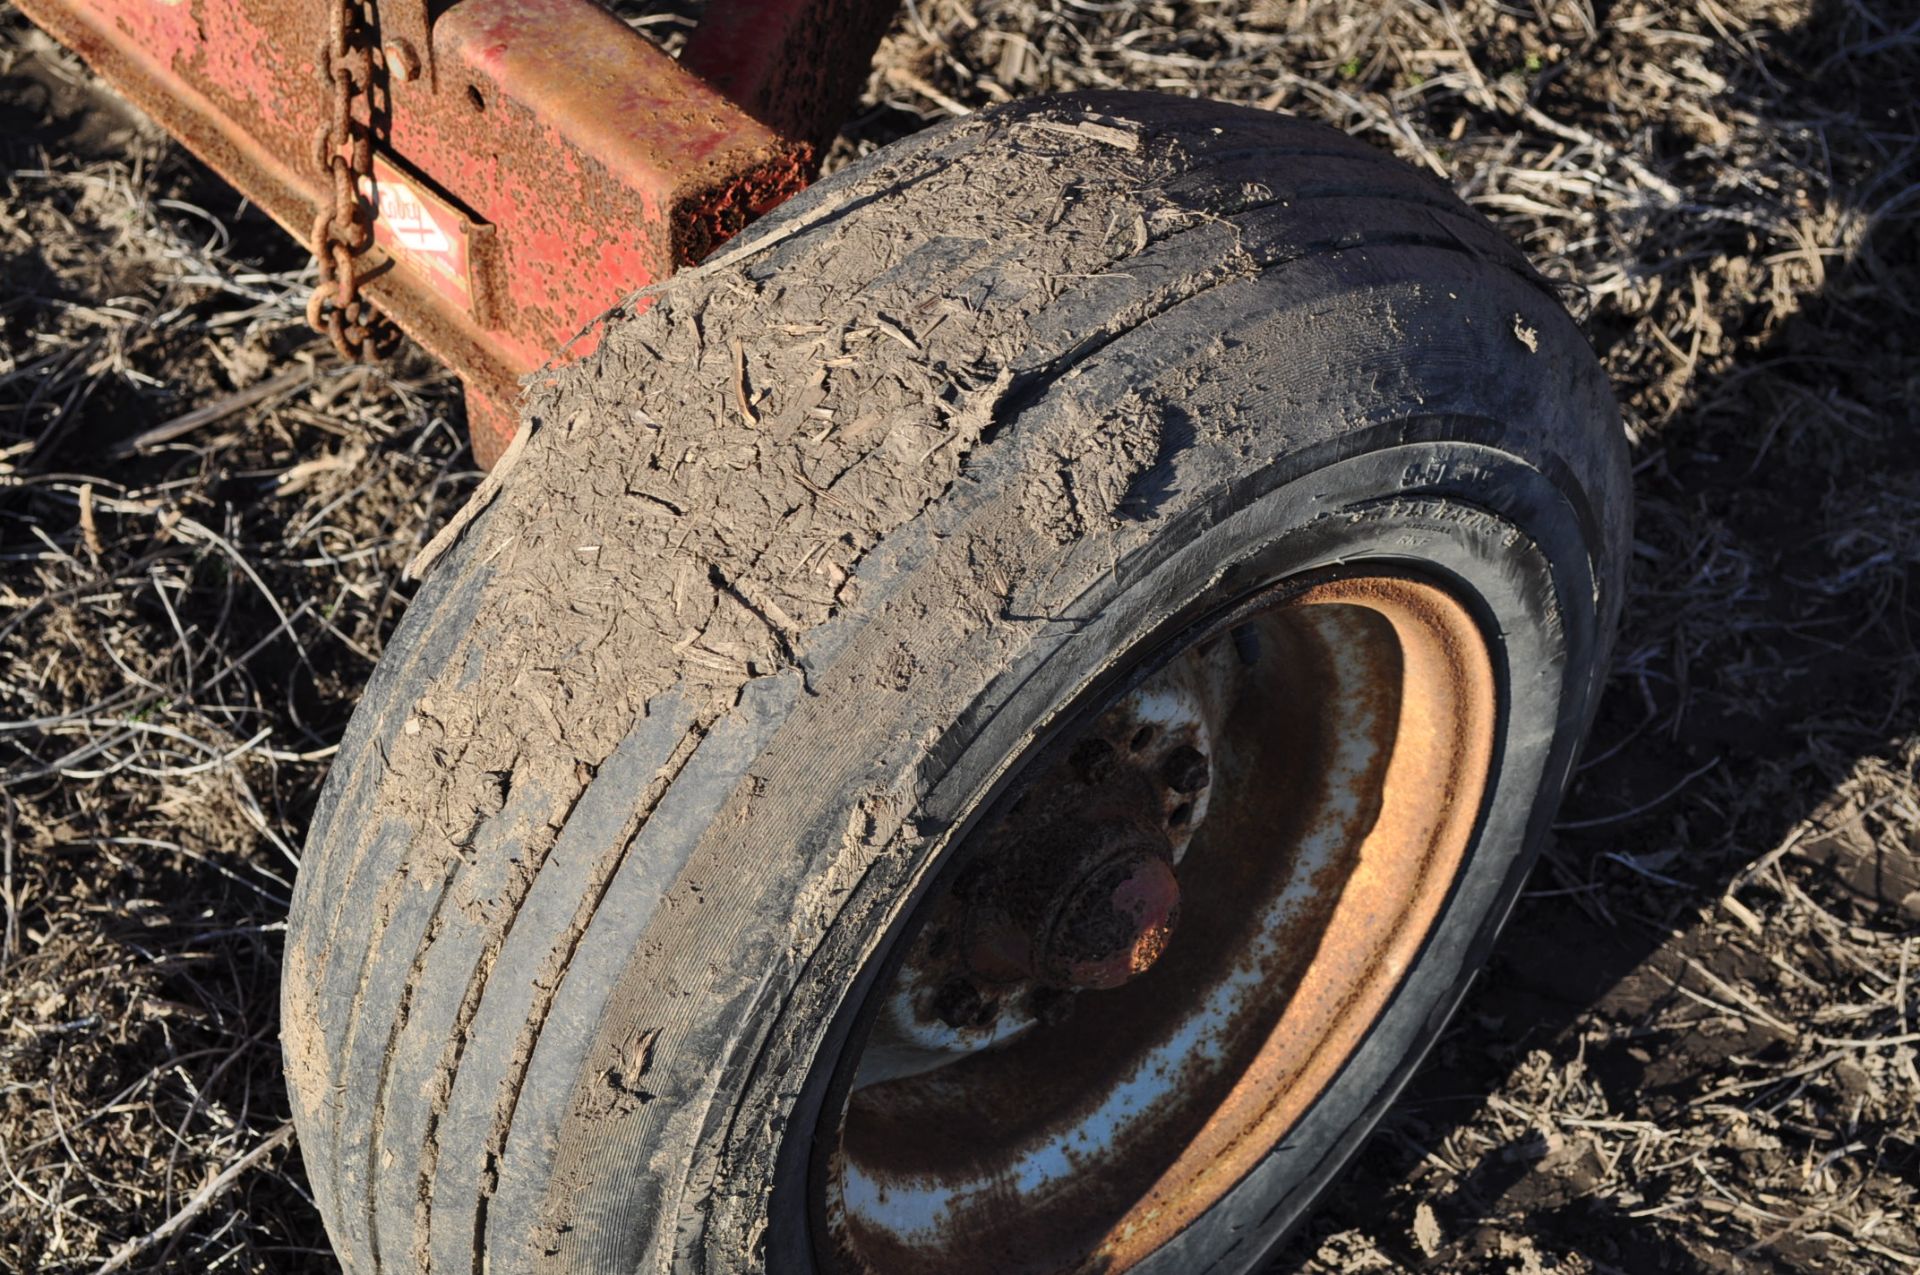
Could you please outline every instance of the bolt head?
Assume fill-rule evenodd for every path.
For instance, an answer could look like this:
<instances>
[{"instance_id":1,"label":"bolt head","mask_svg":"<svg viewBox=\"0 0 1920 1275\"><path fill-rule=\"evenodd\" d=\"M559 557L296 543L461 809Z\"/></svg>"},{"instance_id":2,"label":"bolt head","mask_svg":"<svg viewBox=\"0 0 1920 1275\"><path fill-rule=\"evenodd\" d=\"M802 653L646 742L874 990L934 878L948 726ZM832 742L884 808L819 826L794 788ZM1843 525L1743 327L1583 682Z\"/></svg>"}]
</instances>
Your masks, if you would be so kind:
<instances>
[{"instance_id":1,"label":"bolt head","mask_svg":"<svg viewBox=\"0 0 1920 1275\"><path fill-rule=\"evenodd\" d=\"M1210 769L1207 756L1190 745L1183 744L1171 750L1162 761L1161 776L1164 782L1175 791L1184 794L1192 794L1207 786L1210 781Z\"/></svg>"},{"instance_id":2,"label":"bolt head","mask_svg":"<svg viewBox=\"0 0 1920 1275\"><path fill-rule=\"evenodd\" d=\"M1069 763L1084 782L1090 785L1104 783L1113 773L1116 766L1115 750L1110 742L1096 735L1077 742L1069 757Z\"/></svg>"},{"instance_id":3,"label":"bolt head","mask_svg":"<svg viewBox=\"0 0 1920 1275\"><path fill-rule=\"evenodd\" d=\"M402 39L394 39L383 46L384 60L390 75L401 82L410 82L418 76L420 68L419 58L409 42Z\"/></svg>"},{"instance_id":4,"label":"bolt head","mask_svg":"<svg viewBox=\"0 0 1920 1275\"><path fill-rule=\"evenodd\" d=\"M990 1026L998 1016L1000 1007L998 1001L986 995L971 980L956 978L950 980L936 992L933 1004L934 1013L941 1021L954 1030L979 1030Z\"/></svg>"}]
</instances>

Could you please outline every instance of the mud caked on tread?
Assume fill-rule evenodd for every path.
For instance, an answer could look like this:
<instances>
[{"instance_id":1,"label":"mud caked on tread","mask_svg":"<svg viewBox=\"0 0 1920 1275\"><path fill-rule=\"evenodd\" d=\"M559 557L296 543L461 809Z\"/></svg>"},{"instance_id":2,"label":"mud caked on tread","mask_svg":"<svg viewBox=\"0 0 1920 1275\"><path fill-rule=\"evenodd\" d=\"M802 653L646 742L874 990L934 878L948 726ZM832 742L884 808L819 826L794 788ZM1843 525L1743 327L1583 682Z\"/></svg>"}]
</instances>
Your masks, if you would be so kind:
<instances>
[{"instance_id":1,"label":"mud caked on tread","mask_svg":"<svg viewBox=\"0 0 1920 1275\"><path fill-rule=\"evenodd\" d=\"M1624 447L1606 384L1581 336L1526 260L1438 182L1332 130L1268 113L1153 95L1088 94L1020 103L933 129L825 180L605 330L597 352L534 385L525 454L411 606L344 740L309 837L288 933L282 1030L302 1155L337 1252L349 1272L809 1271L820 1261L807 1147L860 985L949 843L1014 757L1130 647L1256 583L1369 555L1422 564L1477 599L1502 679L1502 730L1471 866L1385 1018L1289 1138L1290 1154L1252 1174L1143 1269L1246 1270L1309 1204L1417 1062L1487 945L1548 822L1589 716L1619 600L1628 517Z\"/></svg>"}]
</instances>

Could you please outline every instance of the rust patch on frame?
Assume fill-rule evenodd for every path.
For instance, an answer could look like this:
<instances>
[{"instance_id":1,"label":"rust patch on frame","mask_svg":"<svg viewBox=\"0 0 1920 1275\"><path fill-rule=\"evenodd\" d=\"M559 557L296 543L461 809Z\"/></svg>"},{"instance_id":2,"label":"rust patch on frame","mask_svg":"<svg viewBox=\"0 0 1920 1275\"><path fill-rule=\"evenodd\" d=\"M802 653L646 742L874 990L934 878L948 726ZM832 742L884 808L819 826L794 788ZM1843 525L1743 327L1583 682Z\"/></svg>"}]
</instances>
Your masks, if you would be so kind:
<instances>
[{"instance_id":1,"label":"rust patch on frame","mask_svg":"<svg viewBox=\"0 0 1920 1275\"><path fill-rule=\"evenodd\" d=\"M477 457L490 464L516 427L518 382L623 298L702 256L757 215L803 188L809 176L810 147L777 134L590 0L457 0L443 6L394 0L380 6L380 43L364 94L355 94L352 120L371 137L413 213L425 208L474 227L463 242L467 288L457 286L463 264L443 255L444 272L411 247L383 201L373 227L381 243L356 259L364 295L426 349L458 372L480 402L471 413ZM333 176L314 153L313 130L334 116L334 87L320 71L329 9L300 0L23 0L20 7L304 243L322 206L333 206ZM422 243L433 231L415 224Z\"/></svg>"}]
</instances>

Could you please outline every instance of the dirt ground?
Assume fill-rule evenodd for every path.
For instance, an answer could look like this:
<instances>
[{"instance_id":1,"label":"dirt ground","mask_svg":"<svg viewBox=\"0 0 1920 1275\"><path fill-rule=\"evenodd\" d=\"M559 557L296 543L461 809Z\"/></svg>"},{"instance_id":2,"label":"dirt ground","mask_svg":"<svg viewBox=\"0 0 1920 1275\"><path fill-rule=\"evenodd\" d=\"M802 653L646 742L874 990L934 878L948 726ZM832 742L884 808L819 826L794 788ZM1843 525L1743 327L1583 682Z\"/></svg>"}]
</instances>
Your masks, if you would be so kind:
<instances>
[{"instance_id":1,"label":"dirt ground","mask_svg":"<svg viewBox=\"0 0 1920 1275\"><path fill-rule=\"evenodd\" d=\"M1317 116L1444 175L1559 280L1615 380L1632 441L1639 515L1632 595L1602 716L1553 844L1492 963L1417 1081L1274 1272L1852 1272L1920 1269L1920 299L1920 13L1909 4L1628 0L919 1L902 12L835 163L952 113L1048 89L1128 86L1198 93ZM409 593L398 571L476 480L449 378L415 353L376 369L342 368L303 327L306 254L0 3L0 1039L0 1270L322 1271L335 1269L305 1186L279 1074L276 989L284 909L307 817L348 713ZM179 439L134 452L122 443L195 413ZM633 20L670 37L682 19L629 4Z\"/></svg>"}]
</instances>

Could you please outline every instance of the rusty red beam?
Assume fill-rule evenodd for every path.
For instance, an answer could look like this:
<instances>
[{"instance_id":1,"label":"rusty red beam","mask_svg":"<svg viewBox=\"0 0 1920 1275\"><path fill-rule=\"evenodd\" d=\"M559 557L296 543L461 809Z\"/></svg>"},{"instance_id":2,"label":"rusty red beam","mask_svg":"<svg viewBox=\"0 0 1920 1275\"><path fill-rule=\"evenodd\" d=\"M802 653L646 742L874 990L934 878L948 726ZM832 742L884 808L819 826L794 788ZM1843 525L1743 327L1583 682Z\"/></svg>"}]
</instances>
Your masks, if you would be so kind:
<instances>
[{"instance_id":1,"label":"rusty red beam","mask_svg":"<svg viewBox=\"0 0 1920 1275\"><path fill-rule=\"evenodd\" d=\"M375 140L373 179L362 192L378 210L362 291L419 343L460 373L467 385L476 454L490 464L511 436L518 382L596 317L637 288L659 281L804 185L811 155L807 144L781 136L589 0L459 0L432 15L422 0L380 0L381 39L388 51L371 96L355 108ZM23 9L303 242L330 190L312 135L332 108L332 91L319 70L330 5L301 0L19 0Z\"/></svg>"},{"instance_id":2,"label":"rusty red beam","mask_svg":"<svg viewBox=\"0 0 1920 1275\"><path fill-rule=\"evenodd\" d=\"M878 45L899 8L899 0L712 0L681 56L682 65L699 75L777 133L806 142L822 156L864 86Z\"/></svg>"}]
</instances>

